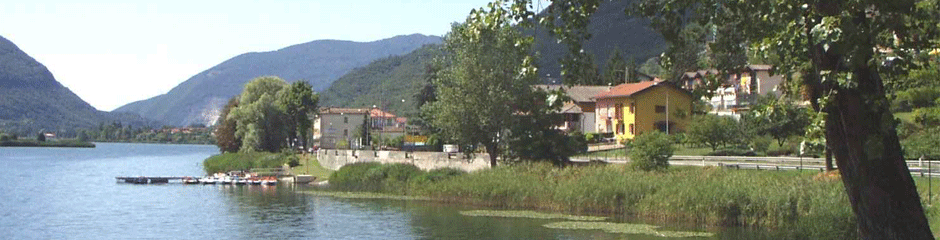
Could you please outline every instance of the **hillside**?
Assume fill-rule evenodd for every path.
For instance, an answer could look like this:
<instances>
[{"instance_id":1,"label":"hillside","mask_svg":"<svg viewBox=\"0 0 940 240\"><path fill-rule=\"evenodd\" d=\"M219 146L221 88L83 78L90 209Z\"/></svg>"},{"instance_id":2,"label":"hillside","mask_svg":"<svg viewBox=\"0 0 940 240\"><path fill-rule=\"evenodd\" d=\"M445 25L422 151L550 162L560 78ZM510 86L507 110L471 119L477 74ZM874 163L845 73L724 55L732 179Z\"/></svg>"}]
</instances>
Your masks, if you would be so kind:
<instances>
[{"instance_id":1,"label":"hillside","mask_svg":"<svg viewBox=\"0 0 940 240\"><path fill-rule=\"evenodd\" d=\"M363 107L384 106L396 115L409 116L417 112L413 96L425 85L424 77L426 64L441 54L440 45L428 45L403 56L396 56L380 59L365 66L354 70L334 82L332 86L321 94L321 106Z\"/></svg>"},{"instance_id":2,"label":"hillside","mask_svg":"<svg viewBox=\"0 0 940 240\"><path fill-rule=\"evenodd\" d=\"M604 69L604 65L615 49L619 49L625 57L633 57L638 65L651 57L658 56L665 50L667 44L658 33L651 28L648 20L625 15L625 9L633 4L632 0L624 1L603 1L596 13L592 16L588 29L592 36L583 46L585 51L593 55L596 64L600 69ZM538 62L540 77L549 74L554 78L559 78L561 68L558 61L563 58L568 51L566 45L557 43L556 39L548 34L548 31L541 27L537 31L535 48L541 54ZM526 31L532 35L532 30Z\"/></svg>"},{"instance_id":3,"label":"hillside","mask_svg":"<svg viewBox=\"0 0 940 240\"><path fill-rule=\"evenodd\" d=\"M335 82L331 87L321 94L321 106L354 107L370 107L383 102L394 113L407 116L416 112L413 96L424 84L425 65L440 53L439 46L427 46L405 56L384 58L352 71ZM631 18L625 15L624 10L633 1L616 1L612 2L604 2L593 17L589 27L593 37L585 44L586 51L594 55L598 66L602 69L613 49L620 49L627 56L633 56L638 64L653 56L658 56L665 48L666 44L659 35L650 28L647 20ZM535 47L540 53L539 66L540 76L550 75L553 79L559 77L560 67L558 62L567 52L566 47L560 44L543 29L537 31L527 30L529 34L538 33Z\"/></svg>"},{"instance_id":4,"label":"hillside","mask_svg":"<svg viewBox=\"0 0 940 240\"><path fill-rule=\"evenodd\" d=\"M415 34L365 43L333 40L321 40L290 46L276 51L241 54L194 76L162 95L128 104L115 110L115 112L132 112L174 125L182 126L196 123L213 124L222 106L232 97L240 93L245 83L254 78L261 76L277 76L290 82L301 80L309 81L318 93L331 85L334 81L353 69L368 64L378 58L406 54L426 44L441 43L441 37Z\"/></svg>"},{"instance_id":5,"label":"hillside","mask_svg":"<svg viewBox=\"0 0 940 240\"><path fill-rule=\"evenodd\" d=\"M47 68L17 47L14 43L0 36L0 130L21 133L34 133L41 130L70 132L78 128L90 128L102 122L109 122L118 121L135 126L148 125L157 125L134 114L120 114L104 112L97 110L58 82Z\"/></svg>"}]
</instances>

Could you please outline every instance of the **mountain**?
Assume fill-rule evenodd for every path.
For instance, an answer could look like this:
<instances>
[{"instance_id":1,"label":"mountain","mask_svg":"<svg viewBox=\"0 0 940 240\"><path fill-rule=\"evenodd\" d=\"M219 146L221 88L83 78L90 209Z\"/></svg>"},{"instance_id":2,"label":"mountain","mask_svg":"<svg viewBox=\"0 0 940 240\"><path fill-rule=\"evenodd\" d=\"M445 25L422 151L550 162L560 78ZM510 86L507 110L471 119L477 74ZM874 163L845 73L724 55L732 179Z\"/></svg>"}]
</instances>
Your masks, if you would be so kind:
<instances>
[{"instance_id":1,"label":"mountain","mask_svg":"<svg viewBox=\"0 0 940 240\"><path fill-rule=\"evenodd\" d=\"M115 112L132 112L170 124L181 126L199 123L210 125L214 123L223 105L232 97L240 94L245 83L256 77L265 76L277 76L290 82L301 80L307 81L319 92L329 87L331 83L353 69L367 64L379 58L406 54L426 44L441 43L441 37L414 34L365 43L348 41L330 40L321 40L290 46L276 51L242 54L221 63L192 77L166 93L152 98L131 103L116 109Z\"/></svg>"},{"instance_id":2,"label":"mountain","mask_svg":"<svg viewBox=\"0 0 940 240\"><path fill-rule=\"evenodd\" d=\"M411 116L417 112L415 105L414 95L425 85L424 77L426 64L442 54L440 45L427 45L403 56L394 56L377 60L365 66L355 69L334 82L326 91L322 92L320 106L362 107L381 106L398 115L405 116Z\"/></svg>"},{"instance_id":3,"label":"mountain","mask_svg":"<svg viewBox=\"0 0 940 240\"><path fill-rule=\"evenodd\" d=\"M625 10L633 4L632 0L622 1L603 1L591 18L588 30L592 37L582 45L586 53L592 54L598 67L603 70L606 62L615 49L619 49L624 57L633 57L638 65L652 57L658 56L666 49L667 43L656 31L651 28L649 20L641 17L626 16ZM568 52L566 45L557 42L555 38L549 35L545 28L540 27L534 31L536 38L535 48L540 54L538 63L540 76L549 75L553 78L560 78L561 67L559 62ZM534 30L525 31L532 36Z\"/></svg>"},{"instance_id":4,"label":"mountain","mask_svg":"<svg viewBox=\"0 0 940 240\"><path fill-rule=\"evenodd\" d=\"M436 56L442 54L439 45L424 47L407 55L381 59L363 67L354 70L334 82L331 87L321 94L321 106L352 107L370 107L382 103L386 108L399 115L409 116L416 112L413 95L418 92L425 83L425 66ZM665 49L666 44L659 34L651 29L647 19L627 17L624 11L633 1L604 1L592 18L588 28L593 37L584 44L585 51L594 55L597 66L602 69L613 49L620 49L627 56L633 56L638 65L650 57L658 56ZM554 37L549 36L544 28L536 30L524 30L528 34L537 36L534 47L539 53L539 76L548 75L557 79L561 68L558 62L567 52L565 45L557 43Z\"/></svg>"},{"instance_id":5,"label":"mountain","mask_svg":"<svg viewBox=\"0 0 940 240\"><path fill-rule=\"evenodd\" d=\"M117 113L111 113L99 111L80 98L57 81L46 67L31 57L6 38L0 36L0 130L17 133L27 133L31 134L41 130L69 132L81 128L91 128L103 122L121 121L125 125L129 124L133 126L152 125L158 125L135 114Z\"/></svg>"}]
</instances>

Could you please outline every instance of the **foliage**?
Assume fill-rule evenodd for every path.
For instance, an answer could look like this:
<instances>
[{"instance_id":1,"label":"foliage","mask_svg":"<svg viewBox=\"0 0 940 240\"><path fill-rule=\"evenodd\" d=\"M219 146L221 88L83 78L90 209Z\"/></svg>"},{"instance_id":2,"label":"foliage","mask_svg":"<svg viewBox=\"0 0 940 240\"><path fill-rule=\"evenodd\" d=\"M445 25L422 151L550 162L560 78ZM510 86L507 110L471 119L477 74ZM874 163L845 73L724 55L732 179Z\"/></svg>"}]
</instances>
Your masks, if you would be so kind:
<instances>
[{"instance_id":1,"label":"foliage","mask_svg":"<svg viewBox=\"0 0 940 240\"><path fill-rule=\"evenodd\" d=\"M380 192L406 194L410 196L428 197L439 200L505 208L526 208L585 213L614 214L618 217L634 217L683 222L713 226L739 226L767 228L771 239L817 239L826 237L851 238L856 235L856 222L841 183L837 181L816 181L811 174L797 172L753 171L730 170L718 168L674 167L666 170L650 172L630 169L622 165L602 165L560 168L545 164L521 164L460 174L436 181L428 181L423 177L412 178L409 184L387 184L383 181L377 182L361 181L372 186L339 187L331 176L331 185L337 190L376 189ZM362 179L369 167L357 171L341 170L333 175L342 174ZM371 163L357 164L375 166Z\"/></svg>"},{"instance_id":2,"label":"foliage","mask_svg":"<svg viewBox=\"0 0 940 240\"><path fill-rule=\"evenodd\" d=\"M97 128L81 130L77 134L80 139L83 134L86 140L100 142L127 142L150 143L198 144L212 144L215 140L211 135L211 130L203 126L192 126L181 128L176 128L168 126L164 126L160 128L142 127L136 128L129 125L124 125L120 122L113 122L109 124L100 123Z\"/></svg>"},{"instance_id":3,"label":"foliage","mask_svg":"<svg viewBox=\"0 0 940 240\"><path fill-rule=\"evenodd\" d=\"M288 163L295 156L289 153L277 153L255 152L249 153L224 153L212 156L203 161L203 165L204 171L208 174L233 171L248 170L255 168L278 168Z\"/></svg>"},{"instance_id":4,"label":"foliage","mask_svg":"<svg viewBox=\"0 0 940 240\"><path fill-rule=\"evenodd\" d=\"M933 107L937 105L936 101L940 98L940 88L936 87L921 87L917 88L912 88L897 92L892 102L892 109L899 111L910 111L917 108Z\"/></svg>"},{"instance_id":5,"label":"foliage","mask_svg":"<svg viewBox=\"0 0 940 240\"><path fill-rule=\"evenodd\" d=\"M417 95L426 96L428 100L432 99L433 87L428 78L433 78L442 66L433 59L444 57L441 45L426 45L402 56L391 56L374 61L362 67L354 69L333 82L321 95L320 106L355 107L365 107L380 106L384 109L400 116L418 116L418 106L423 105L424 99L415 99Z\"/></svg>"},{"instance_id":6,"label":"foliage","mask_svg":"<svg viewBox=\"0 0 940 240\"><path fill-rule=\"evenodd\" d=\"M507 16L508 12L497 3L491 3L488 9L479 9L472 11L465 24L455 24L445 38L445 51L449 53L445 61L449 64L442 72L440 77L435 83L438 100L423 107L427 117L431 116L431 125L441 130L444 136L462 145L461 150L466 154L472 154L478 146L482 146L490 156L490 164L495 167L497 157L501 154L500 137L511 125L513 116L521 106L532 104L522 101L531 99L531 85L538 81L532 59L528 54L532 38L523 36L511 25L511 19Z\"/></svg>"},{"instance_id":7,"label":"foliage","mask_svg":"<svg viewBox=\"0 0 940 240\"><path fill-rule=\"evenodd\" d=\"M522 101L537 103L520 106L519 112L526 114L519 116L514 116L508 136L507 156L511 159L532 160L540 160L549 161L556 165L561 166L568 162L569 156L586 151L587 145L584 141L584 136L579 132L568 134L554 128L563 122L562 115L556 113L568 99L562 91L547 92L539 90L530 95L531 99Z\"/></svg>"},{"instance_id":8,"label":"foliage","mask_svg":"<svg viewBox=\"0 0 940 240\"><path fill-rule=\"evenodd\" d=\"M46 140L45 136L43 132L41 132L36 134L36 141L39 142L45 142Z\"/></svg>"},{"instance_id":9,"label":"foliage","mask_svg":"<svg viewBox=\"0 0 940 240\"><path fill-rule=\"evenodd\" d=\"M297 139L299 146L306 150L308 144L307 141L308 132L312 126L311 115L317 114L318 96L313 90L311 85L304 81L297 81L292 83L285 89L278 93L278 104L282 109L287 117L286 126L287 136L292 146L294 145L293 139Z\"/></svg>"},{"instance_id":10,"label":"foliage","mask_svg":"<svg viewBox=\"0 0 940 240\"><path fill-rule=\"evenodd\" d=\"M754 133L758 135L768 135L776 139L779 145L783 145L786 140L792 136L802 136L810 122L810 115L807 109L798 106L787 100L782 100L772 96L768 96L762 100L752 108L752 110L742 117L754 128Z\"/></svg>"},{"instance_id":11,"label":"foliage","mask_svg":"<svg viewBox=\"0 0 940 240\"><path fill-rule=\"evenodd\" d=\"M640 135L635 138L630 154L631 167L641 170L647 171L664 169L669 167L668 159L672 156L675 150L673 145L673 141L670 136L658 131L652 131Z\"/></svg>"},{"instance_id":12,"label":"foliage","mask_svg":"<svg viewBox=\"0 0 940 240\"><path fill-rule=\"evenodd\" d=\"M905 159L916 159L924 156L930 159L940 159L940 140L940 126L936 126L916 132L912 134L903 140L902 141L902 146L904 147Z\"/></svg>"},{"instance_id":13,"label":"foliage","mask_svg":"<svg viewBox=\"0 0 940 240\"><path fill-rule=\"evenodd\" d=\"M919 108L914 110L913 114L913 118L914 122L920 124L924 126L940 126L940 107L931 107L927 108Z\"/></svg>"},{"instance_id":14,"label":"foliage","mask_svg":"<svg viewBox=\"0 0 940 240\"><path fill-rule=\"evenodd\" d=\"M619 48L615 48L612 54L605 64L601 84L598 85L604 85L615 86L627 82L632 82L636 81L635 70L636 72L636 66L635 62L631 57L629 60L625 60Z\"/></svg>"},{"instance_id":15,"label":"foliage","mask_svg":"<svg viewBox=\"0 0 940 240\"><path fill-rule=\"evenodd\" d=\"M704 144L712 148L713 151L717 150L719 146L725 146L729 144L736 144L744 133L739 126L738 122L732 118L727 116L721 116L710 114L693 116L686 129L686 135L689 142L693 143Z\"/></svg>"},{"instance_id":16,"label":"foliage","mask_svg":"<svg viewBox=\"0 0 940 240\"><path fill-rule=\"evenodd\" d=\"M284 80L276 77L259 77L246 84L244 90L240 96L238 105L226 117L235 121L236 125L235 137L243 140L239 152L267 151L276 152L286 145L285 139L287 138L286 114L283 108L278 106L276 102L279 96L288 86Z\"/></svg>"},{"instance_id":17,"label":"foliage","mask_svg":"<svg viewBox=\"0 0 940 240\"><path fill-rule=\"evenodd\" d=\"M773 140L771 137L764 135L759 135L755 137L754 137L751 142L751 147L752 147L754 151L759 152L765 153L768 151Z\"/></svg>"},{"instance_id":18,"label":"foliage","mask_svg":"<svg viewBox=\"0 0 940 240\"><path fill-rule=\"evenodd\" d=\"M330 175L331 188L338 190L349 191L370 191L403 194L407 194L411 192L408 188L422 184L427 184L447 180L465 174L462 171L453 169L439 169L426 172L419 169L415 166L410 164L383 164L371 162L369 163L356 163L345 165Z\"/></svg>"},{"instance_id":19,"label":"foliage","mask_svg":"<svg viewBox=\"0 0 940 240\"><path fill-rule=\"evenodd\" d=\"M229 152L238 152L241 146L241 139L236 135L237 119L228 117L232 110L238 107L238 99L233 97L223 108L215 125L215 130L213 131L216 143L222 153Z\"/></svg>"}]
</instances>

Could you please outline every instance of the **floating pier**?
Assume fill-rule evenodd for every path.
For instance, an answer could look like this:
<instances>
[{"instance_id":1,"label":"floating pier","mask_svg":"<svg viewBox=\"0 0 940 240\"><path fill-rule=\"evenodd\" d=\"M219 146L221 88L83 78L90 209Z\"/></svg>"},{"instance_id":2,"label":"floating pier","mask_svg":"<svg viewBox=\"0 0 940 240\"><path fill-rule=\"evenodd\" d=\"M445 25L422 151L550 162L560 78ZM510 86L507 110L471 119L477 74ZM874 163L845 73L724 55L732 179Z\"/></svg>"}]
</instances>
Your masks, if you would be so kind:
<instances>
[{"instance_id":1,"label":"floating pier","mask_svg":"<svg viewBox=\"0 0 940 240\"><path fill-rule=\"evenodd\" d=\"M194 178L192 177L154 177L138 176L136 177L116 177L116 181L122 181L126 183L142 184L155 183L168 183L172 180L177 180L181 181L188 178Z\"/></svg>"}]
</instances>

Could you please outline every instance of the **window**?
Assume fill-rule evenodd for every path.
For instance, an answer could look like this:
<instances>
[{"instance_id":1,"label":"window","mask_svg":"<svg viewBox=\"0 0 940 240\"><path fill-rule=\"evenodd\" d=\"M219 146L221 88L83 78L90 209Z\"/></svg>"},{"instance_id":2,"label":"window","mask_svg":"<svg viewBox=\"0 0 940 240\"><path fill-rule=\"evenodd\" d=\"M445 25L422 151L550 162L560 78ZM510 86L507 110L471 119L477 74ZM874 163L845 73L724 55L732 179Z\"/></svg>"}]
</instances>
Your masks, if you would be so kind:
<instances>
[{"instance_id":1,"label":"window","mask_svg":"<svg viewBox=\"0 0 940 240\"><path fill-rule=\"evenodd\" d=\"M631 101L629 108L630 113L634 113L635 112L635 108L636 104L632 102Z\"/></svg>"},{"instance_id":2,"label":"window","mask_svg":"<svg viewBox=\"0 0 940 240\"><path fill-rule=\"evenodd\" d=\"M629 128L630 134L636 135L635 134L635 129L634 124L629 124Z\"/></svg>"},{"instance_id":3,"label":"window","mask_svg":"<svg viewBox=\"0 0 940 240\"><path fill-rule=\"evenodd\" d=\"M343 133L344 137L348 136L348 129L344 129L344 135Z\"/></svg>"},{"instance_id":4,"label":"window","mask_svg":"<svg viewBox=\"0 0 940 240\"><path fill-rule=\"evenodd\" d=\"M666 107L662 105L659 105L655 106L655 112L658 113L662 113L666 112Z\"/></svg>"},{"instance_id":5,"label":"window","mask_svg":"<svg viewBox=\"0 0 940 240\"><path fill-rule=\"evenodd\" d=\"M624 124L622 123L618 123L617 128L617 133L620 134L624 133Z\"/></svg>"}]
</instances>

